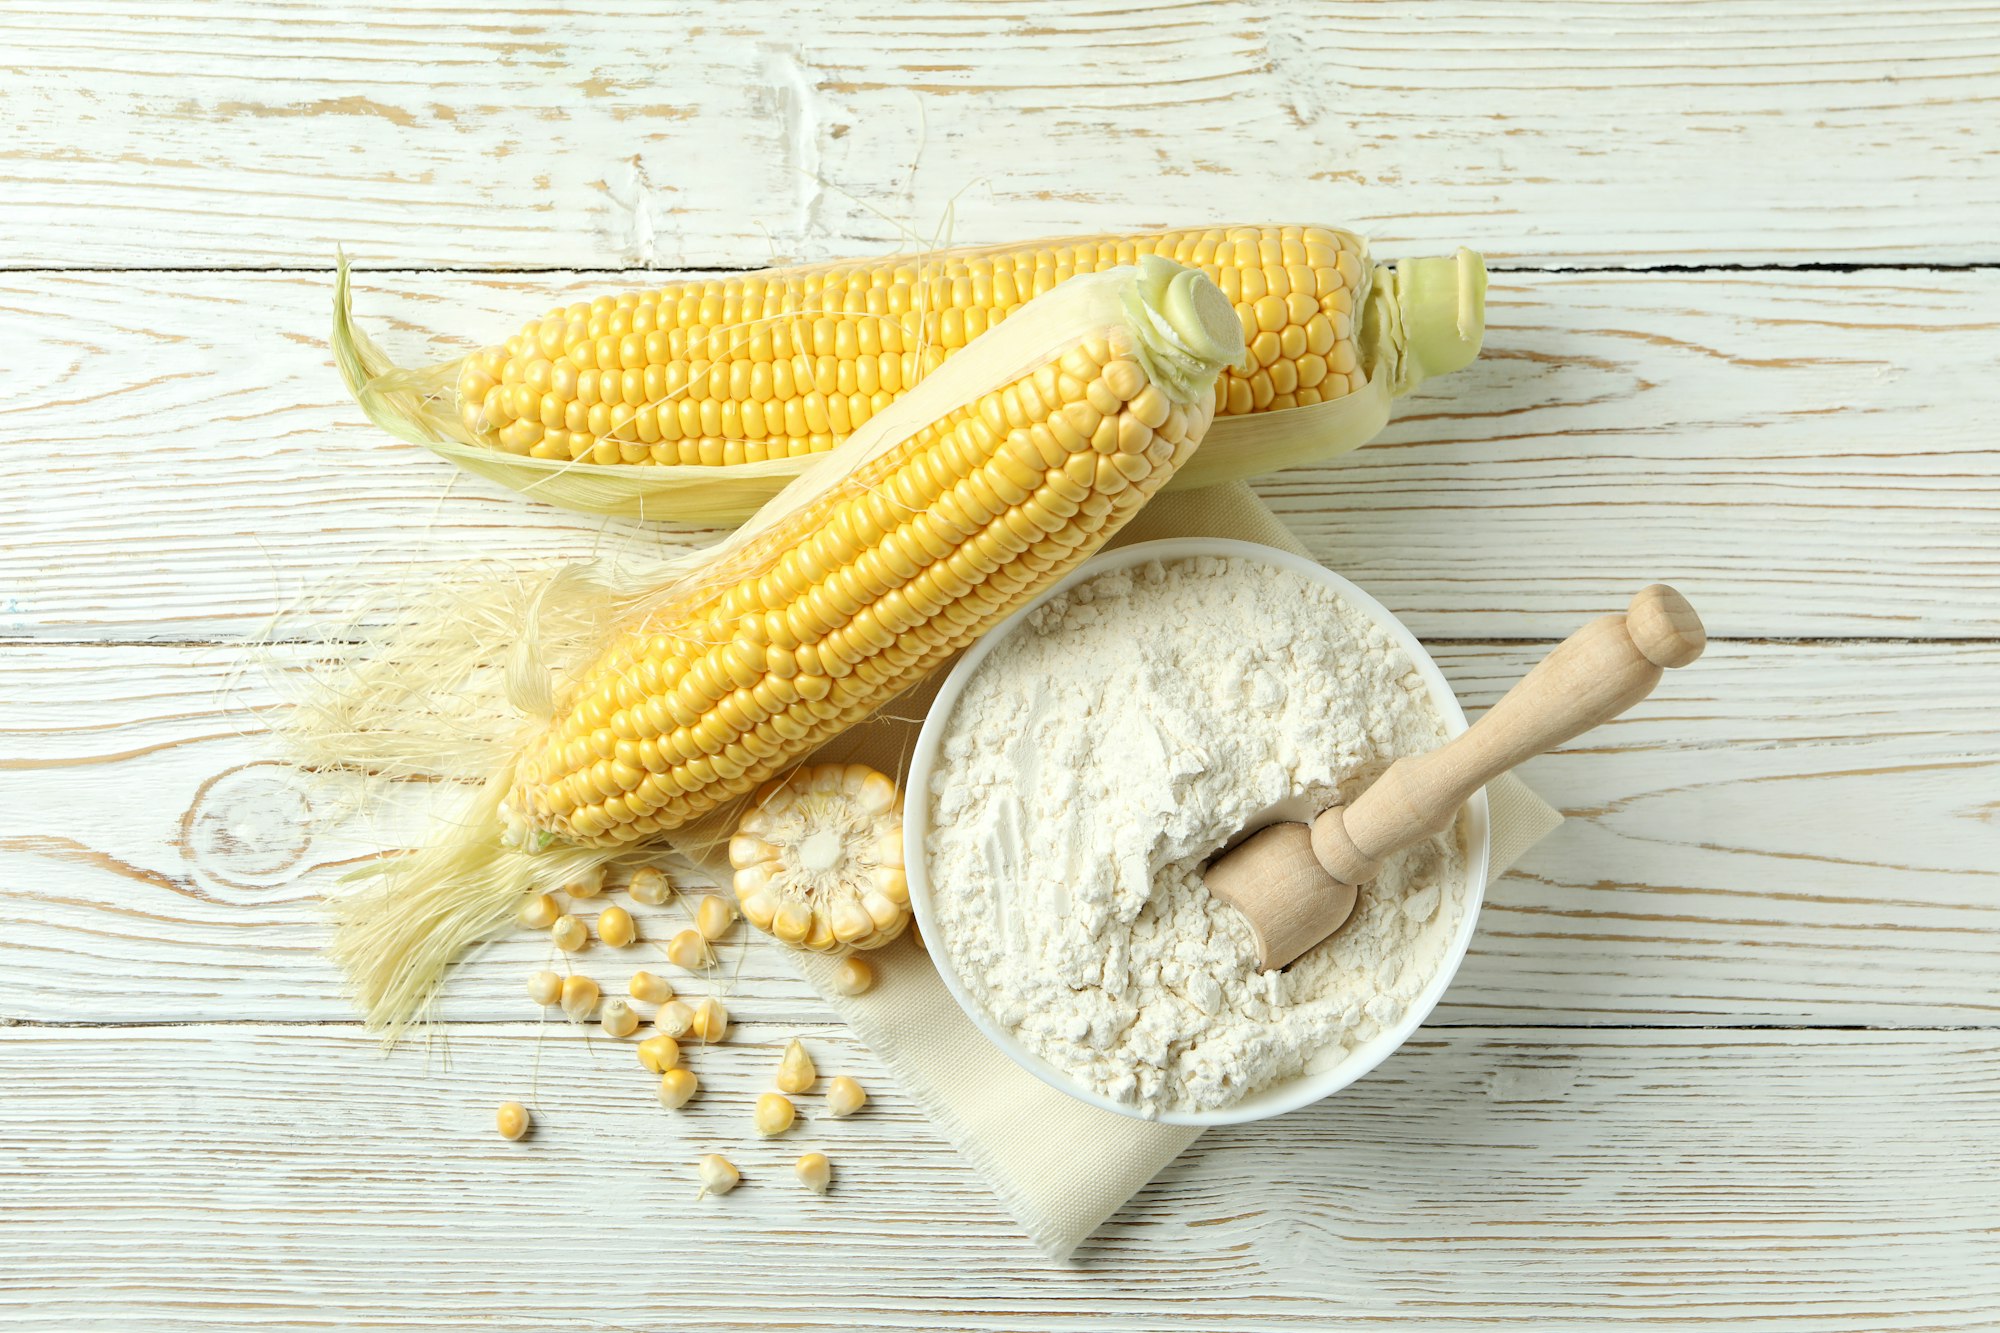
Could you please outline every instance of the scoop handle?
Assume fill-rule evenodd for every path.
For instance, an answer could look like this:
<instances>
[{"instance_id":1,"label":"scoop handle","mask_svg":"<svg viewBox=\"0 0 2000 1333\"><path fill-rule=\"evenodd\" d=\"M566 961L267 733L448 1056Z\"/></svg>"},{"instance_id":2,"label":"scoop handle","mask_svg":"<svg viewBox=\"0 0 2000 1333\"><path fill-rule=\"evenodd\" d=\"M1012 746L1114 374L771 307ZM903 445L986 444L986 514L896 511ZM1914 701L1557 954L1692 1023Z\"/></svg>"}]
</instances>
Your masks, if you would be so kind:
<instances>
[{"instance_id":1,"label":"scoop handle","mask_svg":"<svg viewBox=\"0 0 2000 1333\"><path fill-rule=\"evenodd\" d=\"M1358 886L1374 878L1383 857L1445 829L1473 792L1515 766L1621 714L1650 693L1666 669L1686 666L1702 654L1706 640L1702 622L1686 599L1668 585L1654 584L1638 592L1625 613L1605 616L1585 626L1555 648L1469 729L1437 750L1396 760L1354 803L1323 811L1312 824L1312 849L1322 865L1337 881Z\"/></svg>"}]
</instances>

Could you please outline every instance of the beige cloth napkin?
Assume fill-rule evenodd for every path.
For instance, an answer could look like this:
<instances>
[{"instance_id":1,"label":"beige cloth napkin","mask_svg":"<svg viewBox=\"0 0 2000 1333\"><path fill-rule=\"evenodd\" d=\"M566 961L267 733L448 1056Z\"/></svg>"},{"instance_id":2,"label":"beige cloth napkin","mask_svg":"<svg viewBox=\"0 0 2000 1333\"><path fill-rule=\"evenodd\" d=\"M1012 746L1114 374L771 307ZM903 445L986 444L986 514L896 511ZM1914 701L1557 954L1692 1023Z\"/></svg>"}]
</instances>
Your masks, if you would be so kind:
<instances>
[{"instance_id":1,"label":"beige cloth napkin","mask_svg":"<svg viewBox=\"0 0 2000 1333\"><path fill-rule=\"evenodd\" d=\"M987 1040L957 1006L922 947L908 934L875 954L878 983L863 997L841 997L830 984L837 961L803 953L795 955L806 978L898 1079L948 1139L966 1156L1037 1245L1052 1258L1063 1258L1197 1138L1201 1129L1136 1120L1092 1107L1040 1082ZM1176 536L1217 536L1257 542L1305 555L1304 548L1245 485L1235 484L1155 496L1112 545ZM833 741L815 756L830 761L856 761L897 773L939 684L934 680L891 706L887 713ZM1496 876L1561 821L1560 816L1510 774L1488 787L1492 827L1491 875ZM674 840L681 852L726 883L725 830L699 823Z\"/></svg>"}]
</instances>

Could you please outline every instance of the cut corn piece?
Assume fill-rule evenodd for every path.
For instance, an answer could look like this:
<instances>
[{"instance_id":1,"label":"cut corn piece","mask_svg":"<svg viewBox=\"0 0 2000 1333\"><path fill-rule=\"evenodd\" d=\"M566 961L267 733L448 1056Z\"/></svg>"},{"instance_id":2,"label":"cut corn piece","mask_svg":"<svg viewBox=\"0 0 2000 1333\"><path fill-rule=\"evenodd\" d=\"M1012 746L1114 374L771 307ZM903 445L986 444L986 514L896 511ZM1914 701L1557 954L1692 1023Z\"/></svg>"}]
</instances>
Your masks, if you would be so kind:
<instances>
[{"instance_id":1,"label":"cut corn piece","mask_svg":"<svg viewBox=\"0 0 2000 1333\"><path fill-rule=\"evenodd\" d=\"M903 866L900 792L888 777L863 765L826 764L802 767L783 780L770 783L753 796L729 845L735 891L747 920L794 947L824 952L881 947L897 937L909 921L910 904Z\"/></svg>"}]
</instances>

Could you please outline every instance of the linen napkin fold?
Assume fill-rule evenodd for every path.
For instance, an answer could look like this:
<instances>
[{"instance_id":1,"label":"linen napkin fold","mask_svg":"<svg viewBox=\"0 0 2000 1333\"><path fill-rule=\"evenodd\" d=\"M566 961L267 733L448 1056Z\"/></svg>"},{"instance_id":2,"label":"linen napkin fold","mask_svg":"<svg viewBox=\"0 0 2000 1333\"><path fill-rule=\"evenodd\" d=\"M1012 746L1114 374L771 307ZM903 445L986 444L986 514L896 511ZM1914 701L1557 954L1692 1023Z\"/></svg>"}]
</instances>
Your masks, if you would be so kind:
<instances>
[{"instance_id":1,"label":"linen napkin fold","mask_svg":"<svg viewBox=\"0 0 2000 1333\"><path fill-rule=\"evenodd\" d=\"M879 979L862 997L842 997L830 985L838 960L800 952L792 954L806 979L891 1071L950 1142L968 1159L1039 1248L1061 1260L1198 1137L1201 1129L1137 1120L1092 1107L1042 1083L985 1038L957 1006L921 945L908 934L870 956ZM1156 495L1110 545L1169 537L1208 536L1250 540L1305 556L1305 549L1244 484ZM843 735L815 754L822 761L858 762L899 774L944 672L873 719ZM1497 877L1562 819L1524 784L1508 774L1488 787L1492 826L1491 877ZM678 851L726 884L728 830L711 818L671 837Z\"/></svg>"}]
</instances>

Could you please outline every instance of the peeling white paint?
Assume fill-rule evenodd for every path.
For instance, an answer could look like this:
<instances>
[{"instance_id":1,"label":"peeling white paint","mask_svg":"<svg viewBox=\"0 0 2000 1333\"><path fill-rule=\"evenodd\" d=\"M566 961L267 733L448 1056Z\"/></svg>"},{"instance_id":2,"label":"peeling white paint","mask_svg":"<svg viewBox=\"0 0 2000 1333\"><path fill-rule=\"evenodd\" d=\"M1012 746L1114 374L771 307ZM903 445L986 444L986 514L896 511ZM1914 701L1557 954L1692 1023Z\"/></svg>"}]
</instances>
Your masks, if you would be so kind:
<instances>
[{"instance_id":1,"label":"peeling white paint","mask_svg":"<svg viewBox=\"0 0 2000 1333\"><path fill-rule=\"evenodd\" d=\"M798 243L809 239L819 227L821 205L826 191L820 144L821 115L818 92L794 49L766 48L761 68L782 121L787 163L792 172L795 209L794 227ZM802 252L807 248L801 243L795 247Z\"/></svg>"}]
</instances>

